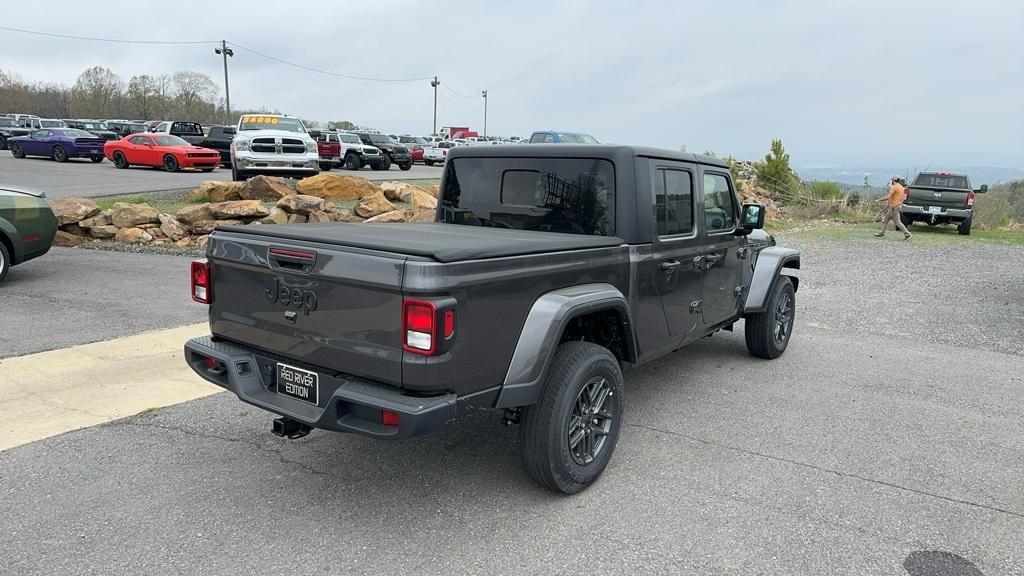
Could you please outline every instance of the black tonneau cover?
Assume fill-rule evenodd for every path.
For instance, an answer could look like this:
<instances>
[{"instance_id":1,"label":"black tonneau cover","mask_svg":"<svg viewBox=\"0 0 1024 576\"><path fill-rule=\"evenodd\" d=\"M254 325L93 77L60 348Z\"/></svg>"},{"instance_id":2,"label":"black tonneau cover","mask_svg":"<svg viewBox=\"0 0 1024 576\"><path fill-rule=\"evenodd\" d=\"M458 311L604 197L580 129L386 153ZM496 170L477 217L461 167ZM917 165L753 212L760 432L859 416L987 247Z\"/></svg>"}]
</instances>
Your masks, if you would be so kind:
<instances>
[{"instance_id":1,"label":"black tonneau cover","mask_svg":"<svg viewBox=\"0 0 1024 576\"><path fill-rule=\"evenodd\" d=\"M572 250L620 246L624 242L621 238L613 237L529 231L439 223L376 224L354 223L318 223L312 224L231 226L217 229L235 233L255 234L266 237L340 245L433 258L440 262L452 262Z\"/></svg>"}]
</instances>

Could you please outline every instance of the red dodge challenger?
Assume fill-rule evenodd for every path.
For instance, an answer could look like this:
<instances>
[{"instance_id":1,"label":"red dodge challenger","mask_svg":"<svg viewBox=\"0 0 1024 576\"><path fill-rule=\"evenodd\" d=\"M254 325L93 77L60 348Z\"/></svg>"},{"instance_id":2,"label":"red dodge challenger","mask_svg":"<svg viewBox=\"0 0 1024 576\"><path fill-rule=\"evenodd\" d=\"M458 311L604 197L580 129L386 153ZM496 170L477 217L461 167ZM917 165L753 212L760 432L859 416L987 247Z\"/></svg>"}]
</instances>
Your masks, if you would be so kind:
<instances>
[{"instance_id":1,"label":"red dodge challenger","mask_svg":"<svg viewBox=\"0 0 1024 576\"><path fill-rule=\"evenodd\" d=\"M221 161L220 153L216 150L195 146L176 136L166 134L136 133L114 141L107 141L104 146L104 155L111 160L116 168L124 169L134 165L161 167L170 172L175 172L183 168L197 168L205 172L213 171Z\"/></svg>"}]
</instances>

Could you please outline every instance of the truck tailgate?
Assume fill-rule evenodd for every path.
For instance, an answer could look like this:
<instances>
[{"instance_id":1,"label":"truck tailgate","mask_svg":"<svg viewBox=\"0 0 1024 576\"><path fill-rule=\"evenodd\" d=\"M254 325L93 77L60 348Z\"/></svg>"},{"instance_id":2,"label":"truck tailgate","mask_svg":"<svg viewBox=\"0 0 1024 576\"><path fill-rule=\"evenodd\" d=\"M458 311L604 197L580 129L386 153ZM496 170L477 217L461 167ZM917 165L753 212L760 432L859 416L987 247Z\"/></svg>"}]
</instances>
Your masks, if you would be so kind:
<instances>
[{"instance_id":1,"label":"truck tailgate","mask_svg":"<svg viewBox=\"0 0 1024 576\"><path fill-rule=\"evenodd\" d=\"M937 206L953 208L965 208L968 206L967 201L971 190L954 190L939 188L911 186L907 190L907 198L905 203L910 205L927 206Z\"/></svg>"},{"instance_id":2,"label":"truck tailgate","mask_svg":"<svg viewBox=\"0 0 1024 576\"><path fill-rule=\"evenodd\" d=\"M401 317L404 256L357 248L267 237L262 235L219 231L211 236L208 253L211 264L212 294L210 309L211 330L214 336L250 346L320 370L325 369L400 385L402 377Z\"/></svg>"}]
</instances>

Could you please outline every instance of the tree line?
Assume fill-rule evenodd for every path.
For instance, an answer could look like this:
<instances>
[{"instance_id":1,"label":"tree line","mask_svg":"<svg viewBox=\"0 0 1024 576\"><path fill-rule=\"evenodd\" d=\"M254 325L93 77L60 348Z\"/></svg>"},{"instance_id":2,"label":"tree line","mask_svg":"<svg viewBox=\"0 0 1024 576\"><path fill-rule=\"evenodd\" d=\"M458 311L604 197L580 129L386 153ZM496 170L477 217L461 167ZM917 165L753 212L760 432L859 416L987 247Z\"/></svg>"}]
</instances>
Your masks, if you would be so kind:
<instances>
[{"instance_id":1,"label":"tree line","mask_svg":"<svg viewBox=\"0 0 1024 576\"><path fill-rule=\"evenodd\" d=\"M56 83L26 83L12 73L0 70L0 113L17 113L32 114L46 118L79 118L102 119L119 118L149 120L173 118L208 123L225 120L224 100L220 97L220 87L205 73L188 70L177 71L172 74L151 75L147 74L133 76L126 82L109 68L94 66L83 71L72 86Z\"/></svg>"}]
</instances>

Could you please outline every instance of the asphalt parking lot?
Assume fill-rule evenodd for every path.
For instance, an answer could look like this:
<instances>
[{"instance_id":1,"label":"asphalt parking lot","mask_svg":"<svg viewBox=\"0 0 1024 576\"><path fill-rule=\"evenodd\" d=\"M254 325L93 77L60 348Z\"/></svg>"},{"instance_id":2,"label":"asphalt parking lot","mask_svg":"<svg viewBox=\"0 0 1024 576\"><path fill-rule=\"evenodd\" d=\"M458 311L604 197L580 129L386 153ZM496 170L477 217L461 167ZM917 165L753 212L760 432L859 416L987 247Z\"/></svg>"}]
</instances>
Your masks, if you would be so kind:
<instances>
[{"instance_id":1,"label":"asphalt parking lot","mask_svg":"<svg viewBox=\"0 0 1024 576\"><path fill-rule=\"evenodd\" d=\"M0 151L0 185L25 186L45 191L49 197L97 196L192 188L206 180L231 180L230 169L221 168L209 173L190 171L170 173L154 168L140 167L118 170L108 161L96 164L88 160L73 159L65 163L59 163L47 158L32 158L16 159L7 151ZM337 173L354 174L374 180L440 179L442 167L432 167L416 164L408 171L402 171L395 166L389 171L374 171L367 168L356 172L337 169Z\"/></svg>"},{"instance_id":2,"label":"asphalt parking lot","mask_svg":"<svg viewBox=\"0 0 1024 576\"><path fill-rule=\"evenodd\" d=\"M1018 246L959 241L937 245L868 238L834 241L812 233L780 238L804 251L796 330L790 349L778 361L759 361L747 355L741 331L715 335L658 362L626 372L626 425L610 467L595 486L574 498L548 494L531 483L519 465L515 434L490 413L459 421L439 435L396 443L318 432L295 442L270 435L270 416L223 393L0 452L0 491L6 512L0 519L0 572L15 574L208 574L378 573L806 574L1014 575L1024 573L1024 358L1019 331L1024 315L1024 254ZM101 281L86 274L78 283Z\"/></svg>"}]
</instances>

